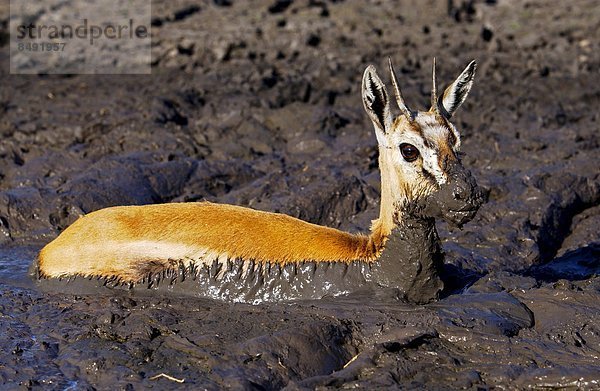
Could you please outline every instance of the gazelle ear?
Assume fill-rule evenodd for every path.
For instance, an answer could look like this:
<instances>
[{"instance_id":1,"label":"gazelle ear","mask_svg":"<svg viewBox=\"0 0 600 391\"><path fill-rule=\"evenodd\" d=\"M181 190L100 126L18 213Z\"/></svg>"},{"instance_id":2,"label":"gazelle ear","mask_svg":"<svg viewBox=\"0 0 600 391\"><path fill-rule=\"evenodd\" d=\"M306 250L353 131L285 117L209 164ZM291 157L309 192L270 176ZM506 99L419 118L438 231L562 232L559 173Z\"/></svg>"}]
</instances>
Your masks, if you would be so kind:
<instances>
[{"instance_id":1,"label":"gazelle ear","mask_svg":"<svg viewBox=\"0 0 600 391\"><path fill-rule=\"evenodd\" d=\"M390 109L389 98L384 84L377 74L377 73L373 65L369 65L365 70L362 81L362 97L364 108L372 121L376 129L385 134L391 127L393 120Z\"/></svg>"},{"instance_id":2,"label":"gazelle ear","mask_svg":"<svg viewBox=\"0 0 600 391\"><path fill-rule=\"evenodd\" d=\"M448 86L438 101L438 104L443 108L442 113L449 119L465 100L472 86L475 74L476 64L475 59L469 63L469 64L452 84Z\"/></svg>"}]
</instances>

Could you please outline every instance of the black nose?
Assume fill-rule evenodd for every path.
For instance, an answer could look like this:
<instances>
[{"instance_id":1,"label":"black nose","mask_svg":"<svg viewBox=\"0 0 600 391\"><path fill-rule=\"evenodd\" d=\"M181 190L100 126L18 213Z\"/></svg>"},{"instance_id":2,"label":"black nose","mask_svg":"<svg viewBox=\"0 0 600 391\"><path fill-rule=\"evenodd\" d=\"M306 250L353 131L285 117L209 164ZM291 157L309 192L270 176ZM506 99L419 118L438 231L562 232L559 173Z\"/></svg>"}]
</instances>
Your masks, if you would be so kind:
<instances>
[{"instance_id":1,"label":"black nose","mask_svg":"<svg viewBox=\"0 0 600 391\"><path fill-rule=\"evenodd\" d=\"M468 199L472 192L472 188L465 183L457 183L454 188L453 191L453 196L455 200L458 200L463 201Z\"/></svg>"},{"instance_id":2,"label":"black nose","mask_svg":"<svg viewBox=\"0 0 600 391\"><path fill-rule=\"evenodd\" d=\"M474 178L469 171L459 164L450 165L448 171L451 177L450 188L452 192L452 198L457 201L465 202L469 203L478 198L479 188Z\"/></svg>"}]
</instances>

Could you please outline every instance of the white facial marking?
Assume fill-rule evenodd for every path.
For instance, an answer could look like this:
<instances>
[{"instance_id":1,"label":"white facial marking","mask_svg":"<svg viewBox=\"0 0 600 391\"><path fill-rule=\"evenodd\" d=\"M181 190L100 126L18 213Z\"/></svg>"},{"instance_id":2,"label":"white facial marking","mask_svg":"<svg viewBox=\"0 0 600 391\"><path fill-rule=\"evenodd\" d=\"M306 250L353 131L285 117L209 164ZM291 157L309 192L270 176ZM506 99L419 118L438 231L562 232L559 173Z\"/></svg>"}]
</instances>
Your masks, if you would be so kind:
<instances>
[{"instance_id":1,"label":"white facial marking","mask_svg":"<svg viewBox=\"0 0 600 391\"><path fill-rule=\"evenodd\" d=\"M444 171L440 166L438 153L435 148L430 148L425 145L425 141L422 136L409 131L403 135L404 138L412 141L407 141L419 149L422 157L423 168L433 176L439 185L447 183L447 177ZM439 124L434 115L419 113L415 120L421 129L424 137L432 143L436 143L440 140L446 140L448 133L447 129Z\"/></svg>"},{"instance_id":2,"label":"white facial marking","mask_svg":"<svg viewBox=\"0 0 600 391\"><path fill-rule=\"evenodd\" d=\"M438 139L445 139L447 138L448 130L444 127L436 123L436 124L429 126L423 127L422 129L424 133L426 138L431 139L437 140Z\"/></svg>"},{"instance_id":3,"label":"white facial marking","mask_svg":"<svg viewBox=\"0 0 600 391\"><path fill-rule=\"evenodd\" d=\"M456 140L454 145L453 148L456 151L460 150L461 144L461 140L459 132L453 124L449 122L450 128L454 135Z\"/></svg>"},{"instance_id":4,"label":"white facial marking","mask_svg":"<svg viewBox=\"0 0 600 391\"><path fill-rule=\"evenodd\" d=\"M406 132L404 133L395 133L391 135L391 142L395 147L391 149L397 152L393 156L393 160L396 166L404 167L403 172L407 181L414 182L420 178L420 174L413 164L404 160L400 151L399 146L404 143L410 144L416 147L419 151L422 157L423 166L428 172L434 176L439 185L446 183L446 178L442 170L439 168L437 151L436 153L435 149L425 147L424 141L421 136L410 132Z\"/></svg>"}]
</instances>

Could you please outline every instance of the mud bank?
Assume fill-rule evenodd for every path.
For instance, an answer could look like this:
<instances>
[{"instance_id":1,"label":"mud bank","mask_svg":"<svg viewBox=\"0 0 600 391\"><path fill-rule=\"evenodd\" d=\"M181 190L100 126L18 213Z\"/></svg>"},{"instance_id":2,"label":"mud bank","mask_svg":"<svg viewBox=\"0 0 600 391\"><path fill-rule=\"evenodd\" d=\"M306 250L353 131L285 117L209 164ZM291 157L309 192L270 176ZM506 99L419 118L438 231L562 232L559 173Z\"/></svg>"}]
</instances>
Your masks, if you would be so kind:
<instances>
[{"instance_id":1,"label":"mud bank","mask_svg":"<svg viewBox=\"0 0 600 391\"><path fill-rule=\"evenodd\" d=\"M592 0L570 2L454 1L449 11L446 2L385 2L377 6L360 1L327 2L258 0L252 8L235 1L153 3L154 64L152 76L22 76L8 75L7 4L0 5L0 316L1 336L0 380L5 388L83 389L202 388L288 389L409 387L413 388L540 387L596 388L600 379L600 278L600 184L598 120L600 64L598 8ZM82 214L107 206L205 199L290 214L308 221L354 231L365 231L377 213L379 192L376 140L360 102L360 76L368 62L383 70L389 54L395 62L406 101L424 108L429 100L431 57L438 57L438 80L448 82L474 57L479 64L475 87L454 120L462 134L463 161L490 196L473 221L460 230L439 223L437 227L446 256L443 274L445 289L441 301L419 307L401 302L395 292L383 289L315 301L253 305L119 291L91 295L39 292L25 276L37 250ZM182 383L152 377L161 373L186 380Z\"/></svg>"}]
</instances>

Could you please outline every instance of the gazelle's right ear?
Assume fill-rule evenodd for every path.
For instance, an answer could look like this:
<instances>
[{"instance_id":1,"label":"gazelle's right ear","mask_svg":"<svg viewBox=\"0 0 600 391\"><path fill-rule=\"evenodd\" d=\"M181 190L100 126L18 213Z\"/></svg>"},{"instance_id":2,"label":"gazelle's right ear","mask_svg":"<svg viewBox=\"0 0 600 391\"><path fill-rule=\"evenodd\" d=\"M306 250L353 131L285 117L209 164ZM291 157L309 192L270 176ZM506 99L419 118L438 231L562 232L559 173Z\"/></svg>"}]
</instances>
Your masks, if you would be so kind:
<instances>
[{"instance_id":1,"label":"gazelle's right ear","mask_svg":"<svg viewBox=\"0 0 600 391\"><path fill-rule=\"evenodd\" d=\"M445 116L449 119L465 100L473 84L473 82L477 65L474 59L468 65L453 83L447 87L443 94L438 101L439 103L445 111Z\"/></svg>"},{"instance_id":2,"label":"gazelle's right ear","mask_svg":"<svg viewBox=\"0 0 600 391\"><path fill-rule=\"evenodd\" d=\"M362 81L362 98L365 109L377 131L384 133L390 129L393 122L393 119L391 114L389 100L385 85L379 77L373 65L369 65L365 70Z\"/></svg>"}]
</instances>

